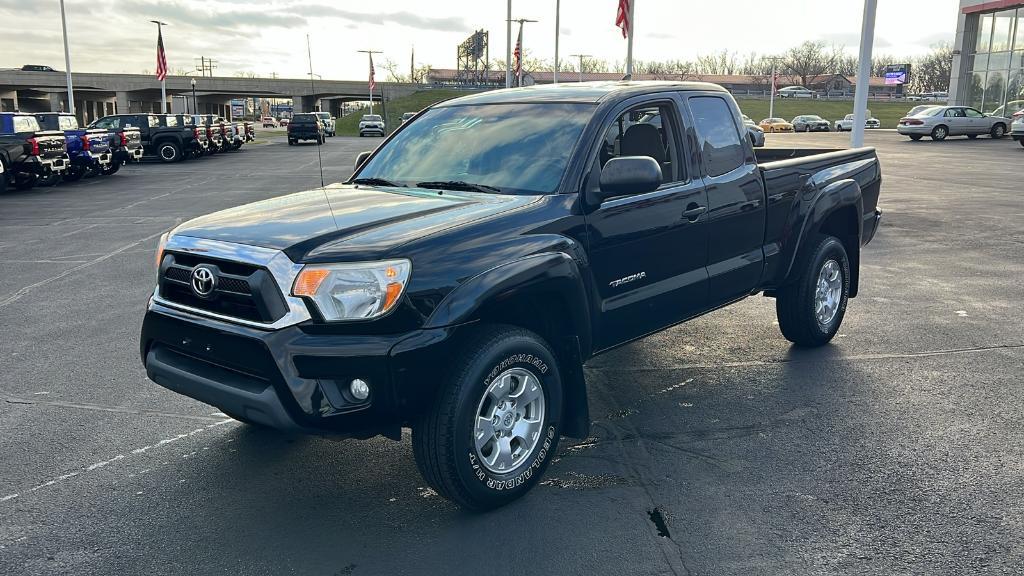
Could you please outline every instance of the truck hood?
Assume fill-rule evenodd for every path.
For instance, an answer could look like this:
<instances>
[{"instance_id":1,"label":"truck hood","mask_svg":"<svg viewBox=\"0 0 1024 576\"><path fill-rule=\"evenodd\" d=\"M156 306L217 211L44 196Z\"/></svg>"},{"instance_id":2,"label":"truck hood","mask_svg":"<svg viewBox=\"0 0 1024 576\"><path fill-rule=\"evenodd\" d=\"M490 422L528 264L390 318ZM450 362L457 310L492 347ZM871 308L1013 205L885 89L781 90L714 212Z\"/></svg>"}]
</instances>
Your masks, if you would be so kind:
<instances>
[{"instance_id":1,"label":"truck hood","mask_svg":"<svg viewBox=\"0 0 1024 576\"><path fill-rule=\"evenodd\" d=\"M270 199L206 215L184 223L174 229L173 234L271 248L284 251L294 261L373 259L390 256L389 252L399 246L434 233L520 207L534 201L537 197L443 191L422 189L335 184L326 187Z\"/></svg>"}]
</instances>

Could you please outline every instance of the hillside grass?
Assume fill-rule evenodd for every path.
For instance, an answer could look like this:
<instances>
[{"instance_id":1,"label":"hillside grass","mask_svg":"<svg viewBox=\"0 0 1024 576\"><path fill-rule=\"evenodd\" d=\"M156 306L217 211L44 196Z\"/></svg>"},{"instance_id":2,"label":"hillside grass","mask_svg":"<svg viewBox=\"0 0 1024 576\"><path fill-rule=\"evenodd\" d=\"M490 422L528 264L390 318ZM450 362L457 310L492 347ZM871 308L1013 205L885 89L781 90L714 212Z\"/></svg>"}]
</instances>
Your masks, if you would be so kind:
<instances>
[{"instance_id":1,"label":"hillside grass","mask_svg":"<svg viewBox=\"0 0 1024 576\"><path fill-rule=\"evenodd\" d=\"M430 105L440 101L471 94L475 92L464 90L436 89L417 91L410 95L388 100L386 104L387 110L387 127L389 132L399 125L402 114L406 112L416 112ZM358 136L358 125L361 118L368 111L364 109L347 115L337 120L337 134L344 136ZM383 110L378 102L374 104L374 114L382 114Z\"/></svg>"},{"instance_id":2,"label":"hillside grass","mask_svg":"<svg viewBox=\"0 0 1024 576\"><path fill-rule=\"evenodd\" d=\"M838 101L786 98L788 99L776 99L775 104L774 115L790 121L796 116L814 114L832 122L844 118L846 114L853 113L853 101ZM922 103L916 102L893 102L869 101L868 107L872 115L880 121L882 128L896 128L899 120L914 106ZM769 101L758 99L736 99L742 111L756 123L769 116Z\"/></svg>"}]
</instances>

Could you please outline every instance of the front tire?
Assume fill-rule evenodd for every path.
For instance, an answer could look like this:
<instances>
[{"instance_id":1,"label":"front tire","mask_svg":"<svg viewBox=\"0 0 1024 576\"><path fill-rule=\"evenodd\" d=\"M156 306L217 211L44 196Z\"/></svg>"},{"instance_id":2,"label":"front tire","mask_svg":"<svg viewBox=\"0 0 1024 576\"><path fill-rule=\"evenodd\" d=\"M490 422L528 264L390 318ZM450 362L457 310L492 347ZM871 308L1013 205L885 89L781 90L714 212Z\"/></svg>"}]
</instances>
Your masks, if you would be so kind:
<instances>
[{"instance_id":1,"label":"front tire","mask_svg":"<svg viewBox=\"0 0 1024 576\"><path fill-rule=\"evenodd\" d=\"M1001 123L996 123L992 128L990 134L991 138L996 139L1001 139L1005 136L1006 132L1006 126Z\"/></svg>"},{"instance_id":2,"label":"front tire","mask_svg":"<svg viewBox=\"0 0 1024 576\"><path fill-rule=\"evenodd\" d=\"M539 336L529 331L509 326L485 327L468 342L468 348L456 361L433 402L413 427L413 446L416 463L426 482L437 492L465 509L486 510L502 506L522 496L536 484L554 456L560 435L562 392L559 370L553 352Z\"/></svg>"},{"instance_id":3,"label":"front tire","mask_svg":"<svg viewBox=\"0 0 1024 576\"><path fill-rule=\"evenodd\" d=\"M850 283L850 267L847 253L843 245L836 237L819 234L812 238L806 249L802 250L794 269L799 275L796 280L778 291L776 301L777 318L784 337L798 346L815 347L828 343L838 331L844 317L848 302Z\"/></svg>"}]
</instances>

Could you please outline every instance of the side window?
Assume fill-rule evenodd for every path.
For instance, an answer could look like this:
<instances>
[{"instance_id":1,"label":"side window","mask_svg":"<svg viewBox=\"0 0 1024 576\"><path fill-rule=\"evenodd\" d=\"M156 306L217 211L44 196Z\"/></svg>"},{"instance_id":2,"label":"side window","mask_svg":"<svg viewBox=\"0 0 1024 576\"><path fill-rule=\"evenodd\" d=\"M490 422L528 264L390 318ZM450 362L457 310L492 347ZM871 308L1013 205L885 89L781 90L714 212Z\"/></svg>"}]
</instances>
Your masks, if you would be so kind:
<instances>
[{"instance_id":1,"label":"side window","mask_svg":"<svg viewBox=\"0 0 1024 576\"><path fill-rule=\"evenodd\" d=\"M688 101L694 120L695 127L703 143L702 154L709 176L718 176L729 172L743 165L745 161L745 150L735 123L734 114L725 100L719 97L709 96L690 97Z\"/></svg>"},{"instance_id":2,"label":"side window","mask_svg":"<svg viewBox=\"0 0 1024 576\"><path fill-rule=\"evenodd\" d=\"M599 187L600 171L609 160L622 156L645 156L653 158L661 166L663 183L679 182L686 179L685 172L680 165L674 137L675 123L674 106L669 103L657 103L634 107L623 113L610 122L605 129L598 153L587 181L587 188L594 191Z\"/></svg>"},{"instance_id":3,"label":"side window","mask_svg":"<svg viewBox=\"0 0 1024 576\"><path fill-rule=\"evenodd\" d=\"M173 116L167 116L166 119L166 125L169 127L175 127L178 125L177 120L177 118Z\"/></svg>"},{"instance_id":4,"label":"side window","mask_svg":"<svg viewBox=\"0 0 1024 576\"><path fill-rule=\"evenodd\" d=\"M150 115L152 116L148 116L148 124L150 128L160 127L159 126L159 120L156 116Z\"/></svg>"},{"instance_id":5,"label":"side window","mask_svg":"<svg viewBox=\"0 0 1024 576\"><path fill-rule=\"evenodd\" d=\"M965 108L966 115L967 117L976 118L980 118L984 116L983 114L976 110L971 108L967 108L966 110Z\"/></svg>"}]
</instances>

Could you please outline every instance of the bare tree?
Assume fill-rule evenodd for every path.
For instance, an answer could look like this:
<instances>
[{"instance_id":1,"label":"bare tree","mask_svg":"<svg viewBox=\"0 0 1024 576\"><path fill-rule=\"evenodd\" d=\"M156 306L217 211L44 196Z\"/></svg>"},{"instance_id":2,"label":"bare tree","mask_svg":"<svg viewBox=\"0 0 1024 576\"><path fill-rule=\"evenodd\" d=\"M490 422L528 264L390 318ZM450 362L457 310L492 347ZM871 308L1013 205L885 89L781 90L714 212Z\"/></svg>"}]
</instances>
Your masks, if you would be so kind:
<instances>
[{"instance_id":1,"label":"bare tree","mask_svg":"<svg viewBox=\"0 0 1024 576\"><path fill-rule=\"evenodd\" d=\"M705 55L698 55L694 66L695 72L699 74L718 75L731 75L736 73L739 66L736 55L728 50L722 50L721 52Z\"/></svg>"},{"instance_id":2,"label":"bare tree","mask_svg":"<svg viewBox=\"0 0 1024 576\"><path fill-rule=\"evenodd\" d=\"M815 85L822 77L832 73L836 68L837 53L834 49L830 51L823 42L806 41L799 46L792 48L786 52L781 63L783 71L800 78L801 85L808 87Z\"/></svg>"},{"instance_id":3,"label":"bare tree","mask_svg":"<svg viewBox=\"0 0 1024 576\"><path fill-rule=\"evenodd\" d=\"M385 57L380 65L387 73L387 82L416 83L421 83L425 82L432 68L429 64L418 63L412 70L406 70L392 59Z\"/></svg>"},{"instance_id":4,"label":"bare tree","mask_svg":"<svg viewBox=\"0 0 1024 576\"><path fill-rule=\"evenodd\" d=\"M953 56L951 43L942 43L932 46L931 52L912 61L912 65L910 77L910 86L913 91L922 92L947 91L949 87Z\"/></svg>"}]
</instances>

